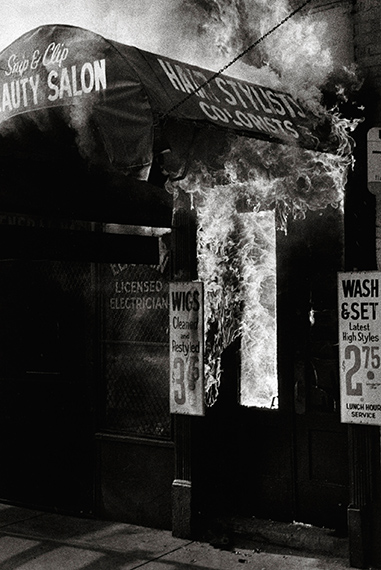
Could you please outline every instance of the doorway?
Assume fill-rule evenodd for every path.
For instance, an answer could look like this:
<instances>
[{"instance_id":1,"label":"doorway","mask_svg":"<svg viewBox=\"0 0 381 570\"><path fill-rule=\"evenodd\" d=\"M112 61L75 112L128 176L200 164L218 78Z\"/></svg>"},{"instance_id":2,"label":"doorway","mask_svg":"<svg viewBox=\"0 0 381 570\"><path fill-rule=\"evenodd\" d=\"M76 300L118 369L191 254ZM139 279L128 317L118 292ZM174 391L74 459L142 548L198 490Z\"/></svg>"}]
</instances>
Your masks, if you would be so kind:
<instances>
[{"instance_id":1,"label":"doorway","mask_svg":"<svg viewBox=\"0 0 381 570\"><path fill-rule=\"evenodd\" d=\"M90 332L93 326L91 275L91 264L83 262L38 260L4 259L0 262L1 295L0 300L0 447L3 465L0 476L0 499L41 508L52 508L66 512L90 514L93 510L93 474L94 468L93 417L93 403L91 381L92 344Z\"/></svg>"},{"instance_id":2,"label":"doorway","mask_svg":"<svg viewBox=\"0 0 381 570\"><path fill-rule=\"evenodd\" d=\"M224 371L217 402L207 411L204 430L200 426L197 442L200 453L197 473L200 513L204 509L205 518L240 516L310 524L333 529L341 534L345 534L349 490L347 426L340 423L339 400L337 306L337 272L341 270L343 253L343 213L329 208L324 212L308 212L306 219L292 222L287 234L277 234L277 324L279 409L267 409L238 405L240 346L231 346L225 353L221 367Z\"/></svg>"}]
</instances>

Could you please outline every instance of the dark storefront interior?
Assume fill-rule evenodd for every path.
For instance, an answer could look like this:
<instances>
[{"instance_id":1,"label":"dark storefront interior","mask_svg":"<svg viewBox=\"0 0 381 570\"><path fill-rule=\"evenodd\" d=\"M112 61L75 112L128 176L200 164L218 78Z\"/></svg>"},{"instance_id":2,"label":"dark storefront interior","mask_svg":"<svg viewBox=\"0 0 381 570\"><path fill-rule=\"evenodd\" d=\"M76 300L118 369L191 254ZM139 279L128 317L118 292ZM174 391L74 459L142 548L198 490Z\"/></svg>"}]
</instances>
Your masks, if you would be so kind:
<instances>
[{"instance_id":1,"label":"dark storefront interior","mask_svg":"<svg viewBox=\"0 0 381 570\"><path fill-rule=\"evenodd\" d=\"M154 298L167 296L169 264L169 231L172 213L172 197L158 186L92 167L79 154L72 131L60 121L59 114L51 113L51 130L43 136L24 121L22 143L15 132L2 140L1 291L1 452L7 466L0 479L1 500L69 513L101 516L170 528L170 493L173 457L167 385L168 319L166 307L161 303L152 322L150 310L136 311L134 323L126 322L122 311L109 309L116 283L155 283ZM143 232L142 227L161 226L161 231ZM121 502L127 488L130 499ZM163 467L158 471L153 467L158 464Z\"/></svg>"}]
</instances>

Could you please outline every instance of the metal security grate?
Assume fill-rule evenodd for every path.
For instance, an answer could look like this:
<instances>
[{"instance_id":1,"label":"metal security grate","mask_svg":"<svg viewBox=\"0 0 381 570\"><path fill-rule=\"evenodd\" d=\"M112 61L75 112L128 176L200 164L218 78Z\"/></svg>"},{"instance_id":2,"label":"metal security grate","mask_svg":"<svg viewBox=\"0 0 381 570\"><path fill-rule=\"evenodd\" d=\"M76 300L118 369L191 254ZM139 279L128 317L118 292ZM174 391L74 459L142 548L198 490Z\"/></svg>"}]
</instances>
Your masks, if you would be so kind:
<instances>
[{"instance_id":1,"label":"metal security grate","mask_svg":"<svg viewBox=\"0 0 381 570\"><path fill-rule=\"evenodd\" d=\"M107 416L107 427L111 429L138 435L159 436L169 436L169 415L167 386L168 382L168 347L164 345L144 345L125 343L112 344L106 343L105 375L107 380L106 394Z\"/></svg>"},{"instance_id":2,"label":"metal security grate","mask_svg":"<svg viewBox=\"0 0 381 570\"><path fill-rule=\"evenodd\" d=\"M58 287L64 292L73 292L76 296L87 299L91 303L91 264L83 262L61 261L41 261L41 271L45 271L48 278L60 286Z\"/></svg>"},{"instance_id":3,"label":"metal security grate","mask_svg":"<svg viewBox=\"0 0 381 570\"><path fill-rule=\"evenodd\" d=\"M105 389L105 400L104 429L139 436L170 438L169 388L168 384L169 372L168 322L168 274L163 266L105 264L101 266L102 312L103 329L102 334L103 374Z\"/></svg>"}]
</instances>

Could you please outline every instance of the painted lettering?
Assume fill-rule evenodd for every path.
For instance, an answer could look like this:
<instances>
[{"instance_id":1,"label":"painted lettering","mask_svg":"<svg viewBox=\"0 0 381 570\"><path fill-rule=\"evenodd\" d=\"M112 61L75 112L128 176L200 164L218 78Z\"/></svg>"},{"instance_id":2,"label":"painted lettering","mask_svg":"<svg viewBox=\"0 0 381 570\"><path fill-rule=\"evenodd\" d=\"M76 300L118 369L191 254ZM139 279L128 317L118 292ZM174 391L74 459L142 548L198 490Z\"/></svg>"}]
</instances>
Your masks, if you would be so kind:
<instances>
[{"instance_id":1,"label":"painted lettering","mask_svg":"<svg viewBox=\"0 0 381 570\"><path fill-rule=\"evenodd\" d=\"M348 279L342 281L342 287L343 293L345 298L352 297L379 297L379 279Z\"/></svg>"},{"instance_id":2,"label":"painted lettering","mask_svg":"<svg viewBox=\"0 0 381 570\"><path fill-rule=\"evenodd\" d=\"M193 291L172 291L172 299L171 297L172 305L172 311L178 311L199 311L200 308L199 293L198 289Z\"/></svg>"}]
</instances>

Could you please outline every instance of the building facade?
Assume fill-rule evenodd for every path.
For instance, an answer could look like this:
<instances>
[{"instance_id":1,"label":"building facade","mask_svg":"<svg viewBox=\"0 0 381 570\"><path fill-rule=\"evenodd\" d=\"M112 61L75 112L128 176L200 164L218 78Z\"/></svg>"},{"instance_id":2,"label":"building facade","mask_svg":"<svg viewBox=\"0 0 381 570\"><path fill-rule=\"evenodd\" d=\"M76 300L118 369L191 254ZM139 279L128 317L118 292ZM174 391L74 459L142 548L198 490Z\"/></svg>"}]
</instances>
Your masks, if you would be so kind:
<instances>
[{"instance_id":1,"label":"building facade","mask_svg":"<svg viewBox=\"0 0 381 570\"><path fill-rule=\"evenodd\" d=\"M185 72L180 63L154 61L149 54L132 54L112 69L117 88L110 97L104 85L103 46L88 32L78 34L78 46L85 36L92 46L81 68L77 62L65 67L61 39L46 41L45 61L49 106L38 106L38 51L49 28L29 34L30 68L18 76L22 63L9 48L6 54L7 88L3 88L2 111L9 114L2 128L1 285L1 388L0 445L5 466L0 477L0 499L12 503L171 529L178 536L203 536L217 521L224 526L238 516L243 524L252 517L311 524L331 529L349 540L351 563L358 567L381 562L377 537L381 523L379 448L379 427L342 424L340 418L337 293L337 272L377 269L377 198L367 188L367 131L379 125L379 32L381 6L378 2L318 2L311 5L311 17L327 24L327 36L337 66L357 64L364 81L350 101L339 100L341 111L351 116L355 109L365 117L354 133L356 166L349 174L344 207L308 208L303 219L288 220L287 231L274 232L276 303L261 299L270 313L276 314L276 394L268 406L257 407L242 400L242 345L237 335L222 354L218 396L202 417L169 413L169 282L201 279L197 260L196 215L189 192L180 189L172 196L163 187L170 170L184 180L190 149L213 162L226 141L218 130L182 126L180 113L159 136L144 91L155 114L160 106L161 88L155 92L154 73L164 73L181 98L199 85L201 71ZM260 139L264 155L281 141L284 131L295 138L298 126L290 122L280 130L278 116L265 123L244 107L236 109L235 127ZM199 94L204 118L226 129L230 112L206 89ZM269 108L269 101L282 117L291 104L287 96L253 90L257 107ZM130 114L124 107L120 125L109 110L118 107L122 91L130 87L135 107ZM154 70L141 90L135 75L137 56ZM88 95L87 105L68 112L63 100ZM220 81L220 91L238 108L237 92ZM241 202L233 212L242 222L254 214ZM177 103L167 87L164 110ZM195 125L200 116L189 106L187 119ZM80 115L89 108L85 129L79 129ZM334 96L331 83L324 92L328 105ZM65 40L77 30L64 28ZM18 114L19 105L35 105ZM124 85L117 81L121 67ZM145 149L153 147L154 160ZM290 107L295 117L300 107ZM168 147L175 149L168 160Z\"/></svg>"}]
</instances>

